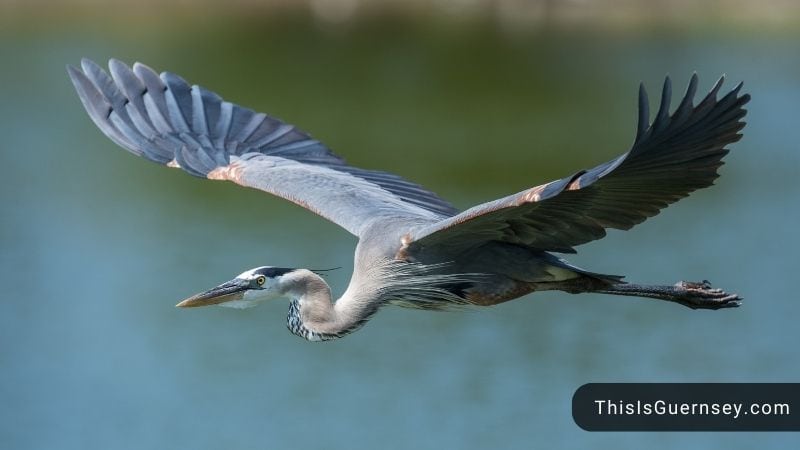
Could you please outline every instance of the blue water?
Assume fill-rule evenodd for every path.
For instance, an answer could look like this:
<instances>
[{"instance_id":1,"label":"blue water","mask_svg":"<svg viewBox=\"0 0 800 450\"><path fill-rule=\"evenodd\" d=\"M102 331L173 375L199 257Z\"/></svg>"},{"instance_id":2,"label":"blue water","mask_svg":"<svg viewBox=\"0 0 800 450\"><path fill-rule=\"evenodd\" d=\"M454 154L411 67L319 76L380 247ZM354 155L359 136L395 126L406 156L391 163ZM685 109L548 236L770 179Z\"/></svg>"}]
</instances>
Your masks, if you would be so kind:
<instances>
[{"instance_id":1,"label":"blue water","mask_svg":"<svg viewBox=\"0 0 800 450\"><path fill-rule=\"evenodd\" d=\"M77 23L1 32L0 127L2 134L0 193L0 448L120 449L203 448L676 448L791 448L799 443L794 433L588 433L573 424L570 407L573 391L583 383L610 381L797 381L799 373L796 289L798 204L800 64L796 35L756 35L728 30L705 34L553 33L507 36L484 30L448 32L414 28L404 37L369 27L333 35L313 27L211 26L184 30L156 26L119 32L113 24L86 29ZM228 184L207 182L134 158L106 140L85 115L63 71L84 55L100 61L112 56L173 70L232 99L298 123L357 165L394 171L422 183L464 207L536 185L625 152L634 132L637 82L644 80L654 93L666 72L672 74L678 92L696 69L706 90L723 71L752 94L744 140L734 146L716 186L692 196L630 232L611 232L606 239L586 245L570 260L587 268L654 283L705 278L746 298L738 310L695 311L653 301L595 295L540 294L485 310L443 314L385 308L362 330L340 341L313 345L285 330L286 302L276 301L245 312L220 308L175 309L175 302L254 266L344 267L328 276L335 293L347 287L355 239L342 230L286 202Z\"/></svg>"}]
</instances>

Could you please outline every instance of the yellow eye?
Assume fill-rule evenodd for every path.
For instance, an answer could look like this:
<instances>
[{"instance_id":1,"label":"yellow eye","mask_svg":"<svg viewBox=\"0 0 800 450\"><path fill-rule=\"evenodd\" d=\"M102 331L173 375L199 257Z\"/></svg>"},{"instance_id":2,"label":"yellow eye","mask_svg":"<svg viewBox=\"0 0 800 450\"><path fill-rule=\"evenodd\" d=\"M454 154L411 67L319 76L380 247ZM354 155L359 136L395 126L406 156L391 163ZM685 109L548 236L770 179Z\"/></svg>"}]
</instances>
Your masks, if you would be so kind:
<instances>
[{"instance_id":1,"label":"yellow eye","mask_svg":"<svg viewBox=\"0 0 800 450\"><path fill-rule=\"evenodd\" d=\"M259 276L256 280L257 284L259 285L263 285L266 281L266 280L265 276Z\"/></svg>"}]
</instances>

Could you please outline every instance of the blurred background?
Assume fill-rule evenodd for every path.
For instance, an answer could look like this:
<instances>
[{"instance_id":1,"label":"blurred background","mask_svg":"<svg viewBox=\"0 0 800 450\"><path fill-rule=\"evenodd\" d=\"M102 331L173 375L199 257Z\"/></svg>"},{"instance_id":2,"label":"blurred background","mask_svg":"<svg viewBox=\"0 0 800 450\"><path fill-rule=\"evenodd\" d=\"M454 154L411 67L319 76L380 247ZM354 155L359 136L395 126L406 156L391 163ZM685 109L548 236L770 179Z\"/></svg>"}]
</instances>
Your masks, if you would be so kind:
<instances>
[{"instance_id":1,"label":"blurred background","mask_svg":"<svg viewBox=\"0 0 800 450\"><path fill-rule=\"evenodd\" d=\"M571 416L571 394L586 382L790 382L799 380L797 262L800 76L800 4L794 1L471 0L155 1L0 1L0 168L0 449L435 448L791 448L799 443L795 433L588 433L576 427ZM591 270L627 275L629 280L658 283L707 278L747 299L740 310L695 311L662 302L596 295L538 294L485 310L441 314L386 308L360 331L339 341L313 345L285 330L286 301L276 301L248 311L213 308L180 311L172 306L181 299L258 265L341 269L328 276L335 292L342 293L349 279L355 239L343 230L287 202L227 183L212 183L138 159L115 146L96 129L84 112L63 69L85 56L102 63L111 57L172 71L229 99L301 126L357 166L392 171L431 188L461 208L518 191L602 162L627 150L635 131L638 82L643 81L655 98L665 74L672 75L677 98L695 70L705 91L725 72L728 89L741 80L752 97L743 140L733 146L716 186L695 194L629 232L610 232L606 239L583 246L570 260Z\"/></svg>"}]
</instances>

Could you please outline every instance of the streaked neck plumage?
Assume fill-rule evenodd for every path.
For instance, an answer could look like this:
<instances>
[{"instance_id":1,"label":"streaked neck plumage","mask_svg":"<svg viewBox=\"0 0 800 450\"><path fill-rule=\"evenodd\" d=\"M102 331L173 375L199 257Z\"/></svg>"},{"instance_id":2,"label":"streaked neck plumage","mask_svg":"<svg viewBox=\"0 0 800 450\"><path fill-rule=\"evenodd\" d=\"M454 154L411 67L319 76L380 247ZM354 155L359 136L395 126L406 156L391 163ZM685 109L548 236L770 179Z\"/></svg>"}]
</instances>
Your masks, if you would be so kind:
<instances>
[{"instance_id":1,"label":"streaked neck plumage","mask_svg":"<svg viewBox=\"0 0 800 450\"><path fill-rule=\"evenodd\" d=\"M317 341L337 339L358 329L375 313L380 305L374 298L348 290L340 299L333 304L329 285L319 276L309 270L299 269L285 276L283 282L286 294L291 300L287 320L287 326L292 333L311 341Z\"/></svg>"}]
</instances>

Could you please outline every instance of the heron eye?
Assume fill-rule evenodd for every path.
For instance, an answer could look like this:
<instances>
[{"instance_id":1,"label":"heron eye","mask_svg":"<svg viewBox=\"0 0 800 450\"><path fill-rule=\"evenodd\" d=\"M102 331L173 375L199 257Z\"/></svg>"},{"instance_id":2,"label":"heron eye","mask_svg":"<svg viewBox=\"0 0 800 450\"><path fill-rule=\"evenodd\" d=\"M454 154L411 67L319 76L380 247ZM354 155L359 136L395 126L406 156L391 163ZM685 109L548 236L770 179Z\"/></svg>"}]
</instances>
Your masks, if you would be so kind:
<instances>
[{"instance_id":1,"label":"heron eye","mask_svg":"<svg viewBox=\"0 0 800 450\"><path fill-rule=\"evenodd\" d=\"M259 285L263 285L266 281L266 277L264 276L259 276L256 280L257 284Z\"/></svg>"}]
</instances>

